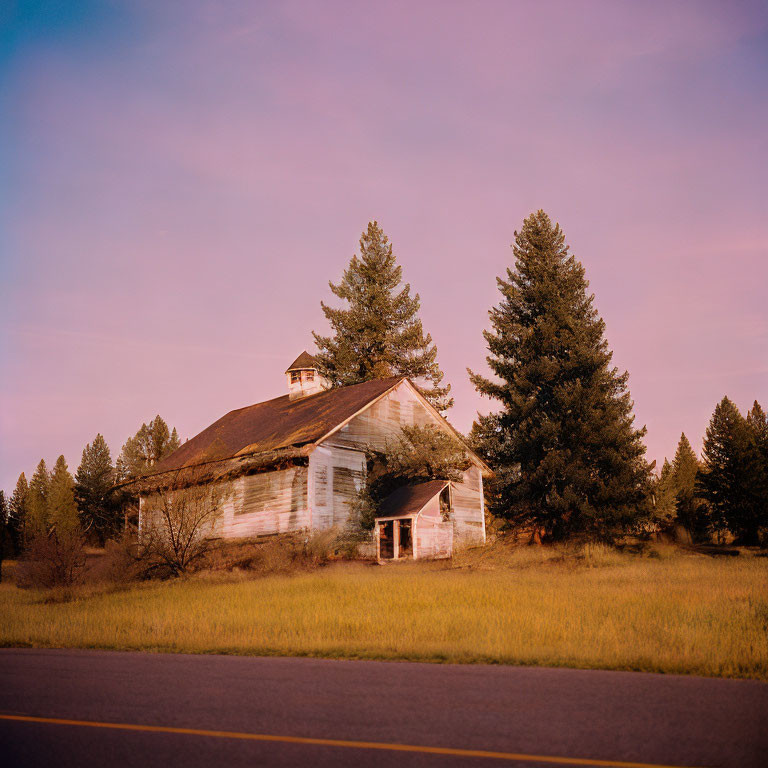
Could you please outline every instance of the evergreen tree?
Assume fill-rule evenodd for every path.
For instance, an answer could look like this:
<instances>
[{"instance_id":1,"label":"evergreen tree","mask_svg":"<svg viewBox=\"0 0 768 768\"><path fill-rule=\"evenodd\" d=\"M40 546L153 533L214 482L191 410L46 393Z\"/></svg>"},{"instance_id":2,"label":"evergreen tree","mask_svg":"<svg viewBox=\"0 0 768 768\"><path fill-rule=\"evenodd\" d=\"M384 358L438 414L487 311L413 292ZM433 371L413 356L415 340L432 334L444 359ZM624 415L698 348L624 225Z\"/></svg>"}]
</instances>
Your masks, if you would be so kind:
<instances>
[{"instance_id":1,"label":"evergreen tree","mask_svg":"<svg viewBox=\"0 0 768 768\"><path fill-rule=\"evenodd\" d=\"M513 524L525 523L523 518L508 512L505 490L520 480L520 464L508 461L508 437L503 425L501 415L496 413L478 414L468 434L468 443L475 453L481 457L494 471L493 477L484 483L484 495L488 511L494 516Z\"/></svg>"},{"instance_id":2,"label":"evergreen tree","mask_svg":"<svg viewBox=\"0 0 768 768\"><path fill-rule=\"evenodd\" d=\"M484 426L493 425L489 436L479 424L479 441L494 440L498 471L493 483L491 512L518 525L531 525L555 540L583 530L603 537L637 522L645 511L651 476L642 439L646 429L634 430L631 398L627 388L628 375L610 366L612 355L604 338L604 323L593 306L594 296L588 294L584 268L569 252L562 232L542 210L526 218L514 242L515 267L497 281L503 300L489 312L493 330L484 332L490 353L487 361L497 381L469 372L472 381L481 394L501 402L501 410Z\"/></svg>"},{"instance_id":3,"label":"evergreen tree","mask_svg":"<svg viewBox=\"0 0 768 768\"><path fill-rule=\"evenodd\" d=\"M755 400L752 408L747 415L747 423L754 435L758 447L765 460L768 461L768 417L757 400Z\"/></svg>"},{"instance_id":4,"label":"evergreen tree","mask_svg":"<svg viewBox=\"0 0 768 768\"><path fill-rule=\"evenodd\" d=\"M137 477L151 471L152 467L179 447L180 441L175 426L170 433L166 422L158 415L148 423L142 424L137 433L126 441L118 458L116 466L117 482L123 482L128 479Z\"/></svg>"},{"instance_id":5,"label":"evergreen tree","mask_svg":"<svg viewBox=\"0 0 768 768\"><path fill-rule=\"evenodd\" d=\"M83 527L87 531L92 532L101 543L118 532L120 525L120 516L110 495L110 491L115 483L115 474L109 449L102 435L98 433L92 443L87 444L82 454L82 459L75 476L75 495L79 510Z\"/></svg>"},{"instance_id":6,"label":"evergreen tree","mask_svg":"<svg viewBox=\"0 0 768 768\"><path fill-rule=\"evenodd\" d=\"M756 472L754 463L756 456L754 439L746 420L727 396L716 407L706 431L703 450L704 467L698 478L699 493L709 502L716 525L728 528L742 544L757 544L760 524L759 507L755 502L754 479Z\"/></svg>"},{"instance_id":7,"label":"evergreen tree","mask_svg":"<svg viewBox=\"0 0 768 768\"><path fill-rule=\"evenodd\" d=\"M19 477L15 488L10 500L9 509L9 530L15 553L19 554L25 549L27 540L27 531L29 511L29 487L24 473L22 472Z\"/></svg>"},{"instance_id":8,"label":"evergreen tree","mask_svg":"<svg viewBox=\"0 0 768 768\"><path fill-rule=\"evenodd\" d=\"M60 536L64 534L76 534L79 530L79 517L74 492L74 480L62 454L57 460L50 478L47 500L49 525Z\"/></svg>"},{"instance_id":9,"label":"evergreen tree","mask_svg":"<svg viewBox=\"0 0 768 768\"><path fill-rule=\"evenodd\" d=\"M316 356L321 372L336 387L364 382L371 379L402 375L411 378L426 398L440 411L452 407L453 401L449 396L450 386L441 386L443 375L437 363L437 351L429 334L424 335L422 324L417 315L420 307L419 294L410 297L410 284L401 285L402 268L398 266L389 240L375 220L369 223L360 240L360 256L353 256L338 285L329 284L333 294L349 304L347 309L334 309L321 302L322 309L333 330L333 335L326 337L312 332L319 351Z\"/></svg>"},{"instance_id":10,"label":"evergreen tree","mask_svg":"<svg viewBox=\"0 0 768 768\"><path fill-rule=\"evenodd\" d=\"M47 532L49 524L49 513L48 498L50 478L45 461L41 459L29 484L27 526L28 538Z\"/></svg>"},{"instance_id":11,"label":"evergreen tree","mask_svg":"<svg viewBox=\"0 0 768 768\"><path fill-rule=\"evenodd\" d=\"M676 506L676 490L674 482L674 476L672 464L665 458L660 475L654 486L655 504L655 519L664 527L670 527L674 521L677 513Z\"/></svg>"},{"instance_id":12,"label":"evergreen tree","mask_svg":"<svg viewBox=\"0 0 768 768\"><path fill-rule=\"evenodd\" d=\"M758 402L754 401L753 407L747 415L746 421L751 437L751 449L752 457L750 462L751 474L750 485L752 501L755 508L754 512L760 527L768 528L768 417Z\"/></svg>"},{"instance_id":13,"label":"evergreen tree","mask_svg":"<svg viewBox=\"0 0 768 768\"><path fill-rule=\"evenodd\" d=\"M702 501L696 490L696 482L700 467L699 461L686 436L682 432L674 459L672 472L676 515L678 522L686 528L694 538L700 539L705 537L709 524L706 505Z\"/></svg>"}]
</instances>

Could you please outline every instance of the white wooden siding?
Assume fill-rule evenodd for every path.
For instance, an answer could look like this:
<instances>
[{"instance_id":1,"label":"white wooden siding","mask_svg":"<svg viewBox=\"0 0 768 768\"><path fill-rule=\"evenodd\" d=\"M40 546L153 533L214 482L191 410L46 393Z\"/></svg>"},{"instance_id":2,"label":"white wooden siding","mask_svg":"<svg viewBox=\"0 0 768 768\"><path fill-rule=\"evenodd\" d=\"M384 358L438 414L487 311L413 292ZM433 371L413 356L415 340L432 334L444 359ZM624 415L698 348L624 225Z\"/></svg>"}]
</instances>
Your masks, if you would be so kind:
<instances>
[{"instance_id":1,"label":"white wooden siding","mask_svg":"<svg viewBox=\"0 0 768 768\"><path fill-rule=\"evenodd\" d=\"M324 441L322 445L330 445L354 448L370 448L384 453L388 441L392 442L400 438L402 426L406 426L434 424L443 429L447 428L443 422L424 407L410 388L404 382L361 413Z\"/></svg>"},{"instance_id":2,"label":"white wooden siding","mask_svg":"<svg viewBox=\"0 0 768 768\"><path fill-rule=\"evenodd\" d=\"M431 515L425 517L423 513L416 519L415 542L415 555L416 559L440 558L446 558L451 556L453 549L453 526L451 522L442 522Z\"/></svg>"},{"instance_id":3,"label":"white wooden siding","mask_svg":"<svg viewBox=\"0 0 768 768\"><path fill-rule=\"evenodd\" d=\"M316 448L310 455L309 464L309 503L311 511L311 528L316 531L328 529L335 526L341 528L346 526L353 503L364 481L366 470L366 457L364 452L325 444Z\"/></svg>"},{"instance_id":4,"label":"white wooden siding","mask_svg":"<svg viewBox=\"0 0 768 768\"><path fill-rule=\"evenodd\" d=\"M452 496L453 516L456 544L481 544L485 542L484 504L482 486L482 476L478 467L473 466L464 472L462 482L452 484Z\"/></svg>"},{"instance_id":5,"label":"white wooden siding","mask_svg":"<svg viewBox=\"0 0 768 768\"><path fill-rule=\"evenodd\" d=\"M231 482L233 493L216 531L222 538L238 538L297 531L309 528L310 522L307 495L308 469L305 465L240 477Z\"/></svg>"},{"instance_id":6,"label":"white wooden siding","mask_svg":"<svg viewBox=\"0 0 768 768\"><path fill-rule=\"evenodd\" d=\"M425 505L420 512L420 516L430 518L439 521L441 520L440 505L439 498L440 500L440 494L435 494Z\"/></svg>"}]
</instances>

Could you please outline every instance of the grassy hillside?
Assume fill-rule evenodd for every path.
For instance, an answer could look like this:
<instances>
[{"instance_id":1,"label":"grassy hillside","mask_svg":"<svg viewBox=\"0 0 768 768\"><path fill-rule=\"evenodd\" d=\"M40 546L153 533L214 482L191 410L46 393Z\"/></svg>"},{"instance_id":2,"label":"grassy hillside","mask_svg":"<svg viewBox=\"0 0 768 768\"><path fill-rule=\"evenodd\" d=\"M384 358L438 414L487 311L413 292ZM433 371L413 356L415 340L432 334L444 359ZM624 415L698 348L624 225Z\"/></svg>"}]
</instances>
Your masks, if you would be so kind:
<instances>
[{"instance_id":1,"label":"grassy hillside","mask_svg":"<svg viewBox=\"0 0 768 768\"><path fill-rule=\"evenodd\" d=\"M53 602L50 594L3 585L0 589L0 645L134 649L202 653L268 654L605 668L768 679L768 558L748 554L732 558L717 558L661 550L646 556L623 554L597 547L575 550L522 548L515 551L497 547L470 552L450 563L409 563L378 567L362 564L337 564L308 573L251 579L242 574L198 576L173 582L144 584L122 591L84 593L69 602Z\"/></svg>"}]
</instances>

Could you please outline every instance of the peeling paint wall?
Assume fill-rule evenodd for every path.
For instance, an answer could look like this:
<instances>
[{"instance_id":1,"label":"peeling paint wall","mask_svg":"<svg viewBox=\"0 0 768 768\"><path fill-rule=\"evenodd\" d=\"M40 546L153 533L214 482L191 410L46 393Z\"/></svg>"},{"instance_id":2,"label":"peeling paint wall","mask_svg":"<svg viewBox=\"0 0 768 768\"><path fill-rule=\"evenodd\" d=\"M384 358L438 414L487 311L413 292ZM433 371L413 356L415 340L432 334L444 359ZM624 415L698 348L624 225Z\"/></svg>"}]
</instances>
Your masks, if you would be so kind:
<instances>
[{"instance_id":1,"label":"peeling paint wall","mask_svg":"<svg viewBox=\"0 0 768 768\"><path fill-rule=\"evenodd\" d=\"M463 482L452 484L452 500L455 543L468 545L485 543L485 524L484 503L482 487L482 476L478 467L472 466L463 473Z\"/></svg>"},{"instance_id":2,"label":"peeling paint wall","mask_svg":"<svg viewBox=\"0 0 768 768\"><path fill-rule=\"evenodd\" d=\"M245 476L232 481L232 499L226 514L221 519L216 533L224 538L238 538L296 531L309 528L309 512L307 494L308 467L298 466Z\"/></svg>"},{"instance_id":3,"label":"peeling paint wall","mask_svg":"<svg viewBox=\"0 0 768 768\"><path fill-rule=\"evenodd\" d=\"M417 518L415 539L416 547L416 558L421 559L451 557L453 550L453 524L449 522L442 522L439 517L426 516L422 514Z\"/></svg>"},{"instance_id":4,"label":"peeling paint wall","mask_svg":"<svg viewBox=\"0 0 768 768\"><path fill-rule=\"evenodd\" d=\"M439 420L421 404L413 393L405 384L401 384L352 420L326 440L323 444L356 448L369 448L383 452L387 443L399 438L402 426L441 424Z\"/></svg>"},{"instance_id":5,"label":"peeling paint wall","mask_svg":"<svg viewBox=\"0 0 768 768\"><path fill-rule=\"evenodd\" d=\"M325 443L314 450L310 456L309 465L309 494L311 513L311 529L317 531L335 527L343 528L347 523L352 505L365 480L366 466L366 457L363 451L347 449Z\"/></svg>"}]
</instances>

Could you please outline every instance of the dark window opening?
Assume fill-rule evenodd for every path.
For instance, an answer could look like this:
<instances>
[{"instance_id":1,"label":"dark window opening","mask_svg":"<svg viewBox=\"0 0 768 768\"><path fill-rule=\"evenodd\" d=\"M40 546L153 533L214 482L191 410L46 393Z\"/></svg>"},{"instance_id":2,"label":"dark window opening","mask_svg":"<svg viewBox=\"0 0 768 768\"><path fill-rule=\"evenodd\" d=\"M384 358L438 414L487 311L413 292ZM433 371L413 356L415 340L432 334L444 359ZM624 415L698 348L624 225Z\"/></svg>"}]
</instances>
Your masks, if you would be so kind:
<instances>
[{"instance_id":1,"label":"dark window opening","mask_svg":"<svg viewBox=\"0 0 768 768\"><path fill-rule=\"evenodd\" d=\"M393 538L394 526L393 521L381 522L379 528L379 539L380 545L379 554L381 559L392 559L394 556L394 536Z\"/></svg>"},{"instance_id":2,"label":"dark window opening","mask_svg":"<svg viewBox=\"0 0 768 768\"><path fill-rule=\"evenodd\" d=\"M295 383L300 382L301 378L301 372L299 371L291 371L290 374L290 381L292 384Z\"/></svg>"},{"instance_id":3,"label":"dark window opening","mask_svg":"<svg viewBox=\"0 0 768 768\"><path fill-rule=\"evenodd\" d=\"M399 557L410 557L413 553L411 520L401 520L399 523L399 532L400 536L399 547Z\"/></svg>"},{"instance_id":4,"label":"dark window opening","mask_svg":"<svg viewBox=\"0 0 768 768\"><path fill-rule=\"evenodd\" d=\"M379 558L383 560L388 559L413 557L413 542L412 519L382 521L378 523L379 550Z\"/></svg>"},{"instance_id":5,"label":"dark window opening","mask_svg":"<svg viewBox=\"0 0 768 768\"><path fill-rule=\"evenodd\" d=\"M446 486L441 493L439 499L441 516L443 521L447 521L451 518L452 508L451 501L450 486Z\"/></svg>"}]
</instances>

